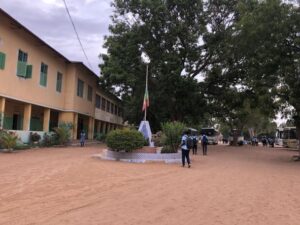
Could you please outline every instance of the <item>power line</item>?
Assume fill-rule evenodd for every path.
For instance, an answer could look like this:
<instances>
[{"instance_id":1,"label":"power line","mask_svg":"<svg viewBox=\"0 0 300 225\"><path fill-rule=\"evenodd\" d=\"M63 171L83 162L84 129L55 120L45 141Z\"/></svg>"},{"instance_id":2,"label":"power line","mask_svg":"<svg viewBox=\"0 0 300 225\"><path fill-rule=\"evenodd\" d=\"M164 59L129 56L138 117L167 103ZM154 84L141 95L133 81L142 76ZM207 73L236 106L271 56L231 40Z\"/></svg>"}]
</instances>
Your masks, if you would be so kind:
<instances>
[{"instance_id":1,"label":"power line","mask_svg":"<svg viewBox=\"0 0 300 225\"><path fill-rule=\"evenodd\" d=\"M88 63L91 69L93 69L93 68L90 62L84 49L82 43L80 39L74 23L69 10L67 4L65 0L63 0L65 7L66 10L72 25L77 37L79 43L83 52Z\"/></svg>"}]
</instances>

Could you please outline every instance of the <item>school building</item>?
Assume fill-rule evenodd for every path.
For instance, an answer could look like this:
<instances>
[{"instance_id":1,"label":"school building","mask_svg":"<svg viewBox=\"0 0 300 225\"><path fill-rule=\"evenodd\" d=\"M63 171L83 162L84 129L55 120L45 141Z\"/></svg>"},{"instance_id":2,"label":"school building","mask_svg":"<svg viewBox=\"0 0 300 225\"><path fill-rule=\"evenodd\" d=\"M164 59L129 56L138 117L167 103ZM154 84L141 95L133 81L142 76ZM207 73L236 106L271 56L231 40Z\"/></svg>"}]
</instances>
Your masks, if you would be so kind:
<instances>
[{"instance_id":1,"label":"school building","mask_svg":"<svg viewBox=\"0 0 300 225\"><path fill-rule=\"evenodd\" d=\"M66 58L1 9L0 10L0 128L16 131L22 138L26 142L30 132L49 132L61 122L73 124L72 136L73 140L78 138L81 130L85 130L89 139L93 139L95 133L106 133L112 129L121 128L123 124L121 102L116 96L100 88L98 84L98 76L95 74L81 62L72 62Z\"/></svg>"}]
</instances>

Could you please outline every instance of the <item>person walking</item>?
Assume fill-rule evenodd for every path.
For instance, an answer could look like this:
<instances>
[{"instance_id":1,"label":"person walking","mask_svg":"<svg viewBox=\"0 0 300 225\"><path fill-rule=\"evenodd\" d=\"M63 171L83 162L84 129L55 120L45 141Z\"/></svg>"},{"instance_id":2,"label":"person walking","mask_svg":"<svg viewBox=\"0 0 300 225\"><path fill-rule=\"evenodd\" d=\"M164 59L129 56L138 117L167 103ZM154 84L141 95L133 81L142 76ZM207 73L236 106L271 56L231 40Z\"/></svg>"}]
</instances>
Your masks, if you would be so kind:
<instances>
[{"instance_id":1,"label":"person walking","mask_svg":"<svg viewBox=\"0 0 300 225\"><path fill-rule=\"evenodd\" d=\"M207 151L208 139L206 135L204 133L201 140L201 141L203 153L203 155L207 155Z\"/></svg>"},{"instance_id":2,"label":"person walking","mask_svg":"<svg viewBox=\"0 0 300 225\"><path fill-rule=\"evenodd\" d=\"M195 133L192 137L193 145L192 147L193 155L196 155L197 153L197 145L198 139L196 134Z\"/></svg>"},{"instance_id":3,"label":"person walking","mask_svg":"<svg viewBox=\"0 0 300 225\"><path fill-rule=\"evenodd\" d=\"M190 149L191 148L190 144L189 144L191 140L189 136L189 132L187 131L185 131L182 136L181 141L182 160L182 167L185 167L185 159L186 159L188 164L188 168L192 167L191 166L189 155Z\"/></svg>"},{"instance_id":4,"label":"person walking","mask_svg":"<svg viewBox=\"0 0 300 225\"><path fill-rule=\"evenodd\" d=\"M83 129L80 134L80 143L81 147L84 147L86 136L86 135Z\"/></svg>"}]
</instances>

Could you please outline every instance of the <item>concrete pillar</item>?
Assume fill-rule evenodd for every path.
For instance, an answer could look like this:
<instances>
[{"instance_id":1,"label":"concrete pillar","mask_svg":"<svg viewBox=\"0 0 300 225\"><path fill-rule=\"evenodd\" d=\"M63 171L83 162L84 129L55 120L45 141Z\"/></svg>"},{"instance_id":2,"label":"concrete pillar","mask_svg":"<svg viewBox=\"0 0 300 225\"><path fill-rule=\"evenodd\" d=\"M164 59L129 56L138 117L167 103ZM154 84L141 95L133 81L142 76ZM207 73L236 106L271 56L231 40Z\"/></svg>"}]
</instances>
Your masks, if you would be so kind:
<instances>
[{"instance_id":1,"label":"concrete pillar","mask_svg":"<svg viewBox=\"0 0 300 225\"><path fill-rule=\"evenodd\" d=\"M77 135L78 123L78 113L74 113L73 122L73 137L72 135L73 140L76 140L77 139Z\"/></svg>"},{"instance_id":2,"label":"concrete pillar","mask_svg":"<svg viewBox=\"0 0 300 225\"><path fill-rule=\"evenodd\" d=\"M52 111L48 108L44 108L43 124L43 131L45 132L49 132L50 116L50 112Z\"/></svg>"},{"instance_id":3,"label":"concrete pillar","mask_svg":"<svg viewBox=\"0 0 300 225\"><path fill-rule=\"evenodd\" d=\"M32 105L30 104L25 104L24 109L24 113L23 126L23 130L28 131L30 130L31 112L32 114Z\"/></svg>"},{"instance_id":4,"label":"concrete pillar","mask_svg":"<svg viewBox=\"0 0 300 225\"><path fill-rule=\"evenodd\" d=\"M0 129L2 129L4 124L4 120L5 106L6 99L4 97L0 97Z\"/></svg>"},{"instance_id":5,"label":"concrete pillar","mask_svg":"<svg viewBox=\"0 0 300 225\"><path fill-rule=\"evenodd\" d=\"M93 117L89 117L88 128L88 139L92 140L94 137L94 123L95 121Z\"/></svg>"},{"instance_id":6,"label":"concrete pillar","mask_svg":"<svg viewBox=\"0 0 300 225\"><path fill-rule=\"evenodd\" d=\"M105 122L101 121L100 122L100 133L104 133L104 130Z\"/></svg>"},{"instance_id":7,"label":"concrete pillar","mask_svg":"<svg viewBox=\"0 0 300 225\"><path fill-rule=\"evenodd\" d=\"M59 116L58 121L60 123L72 123L73 127L73 130L71 132L71 139L76 140L77 138L77 127L78 115L77 113L69 112L59 112Z\"/></svg>"},{"instance_id":8,"label":"concrete pillar","mask_svg":"<svg viewBox=\"0 0 300 225\"><path fill-rule=\"evenodd\" d=\"M100 128L102 127L100 127L101 123L100 125L101 121L97 121L97 127L96 132L99 133L101 132Z\"/></svg>"}]
</instances>

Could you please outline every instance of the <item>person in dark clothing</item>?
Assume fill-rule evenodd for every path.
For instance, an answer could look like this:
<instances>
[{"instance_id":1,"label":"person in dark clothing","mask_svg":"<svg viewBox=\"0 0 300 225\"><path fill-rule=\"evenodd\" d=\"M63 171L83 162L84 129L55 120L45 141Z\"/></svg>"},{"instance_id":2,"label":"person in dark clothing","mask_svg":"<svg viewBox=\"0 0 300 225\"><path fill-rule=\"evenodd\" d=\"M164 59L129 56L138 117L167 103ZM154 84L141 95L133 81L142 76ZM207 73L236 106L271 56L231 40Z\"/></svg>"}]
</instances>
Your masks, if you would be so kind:
<instances>
[{"instance_id":1,"label":"person in dark clothing","mask_svg":"<svg viewBox=\"0 0 300 225\"><path fill-rule=\"evenodd\" d=\"M197 145L198 139L196 135L194 135L193 137L192 135L193 145L192 149L193 151L193 155L196 155L197 153Z\"/></svg>"},{"instance_id":2,"label":"person in dark clothing","mask_svg":"<svg viewBox=\"0 0 300 225\"><path fill-rule=\"evenodd\" d=\"M204 134L202 137L201 142L203 151L203 155L207 155L207 150L208 140L206 135Z\"/></svg>"},{"instance_id":3,"label":"person in dark clothing","mask_svg":"<svg viewBox=\"0 0 300 225\"><path fill-rule=\"evenodd\" d=\"M83 129L80 134L80 143L81 147L84 147L86 135Z\"/></svg>"},{"instance_id":4,"label":"person in dark clothing","mask_svg":"<svg viewBox=\"0 0 300 225\"><path fill-rule=\"evenodd\" d=\"M188 142L189 136L189 132L187 131L185 131L182 136L181 143L182 159L182 167L186 166L185 165L185 158L187 161L189 169L191 166L189 155L190 149Z\"/></svg>"}]
</instances>

